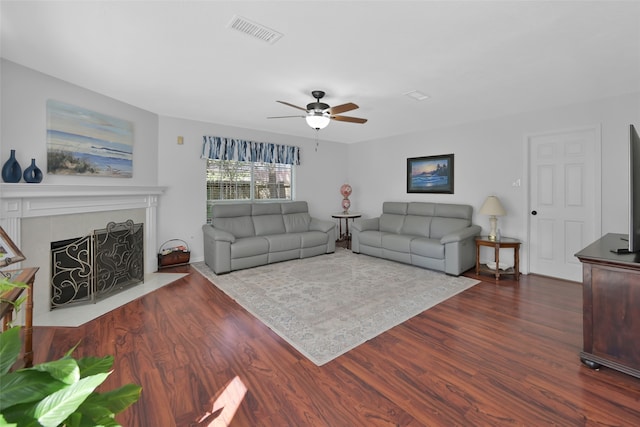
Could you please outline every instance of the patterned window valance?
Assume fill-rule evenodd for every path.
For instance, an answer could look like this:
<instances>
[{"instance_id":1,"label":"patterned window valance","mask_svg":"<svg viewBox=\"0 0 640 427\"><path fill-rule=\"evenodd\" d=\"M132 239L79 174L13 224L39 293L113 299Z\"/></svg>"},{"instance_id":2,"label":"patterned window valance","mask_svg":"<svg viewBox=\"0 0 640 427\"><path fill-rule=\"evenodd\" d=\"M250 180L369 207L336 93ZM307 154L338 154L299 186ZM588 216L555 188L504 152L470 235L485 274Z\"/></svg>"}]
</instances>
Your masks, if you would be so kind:
<instances>
[{"instance_id":1,"label":"patterned window valance","mask_svg":"<svg viewBox=\"0 0 640 427\"><path fill-rule=\"evenodd\" d=\"M202 158L221 160L230 160L254 162L300 165L300 148L295 146L290 146L268 143L250 141L214 136L203 136Z\"/></svg>"}]
</instances>

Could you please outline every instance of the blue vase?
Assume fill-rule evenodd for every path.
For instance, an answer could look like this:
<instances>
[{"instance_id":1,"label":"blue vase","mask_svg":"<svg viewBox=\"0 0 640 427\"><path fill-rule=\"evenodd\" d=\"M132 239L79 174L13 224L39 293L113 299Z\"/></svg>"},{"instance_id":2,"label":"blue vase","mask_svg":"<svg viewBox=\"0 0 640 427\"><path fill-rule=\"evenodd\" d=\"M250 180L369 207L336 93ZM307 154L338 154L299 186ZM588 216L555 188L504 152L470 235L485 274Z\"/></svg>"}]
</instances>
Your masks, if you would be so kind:
<instances>
[{"instance_id":1,"label":"blue vase","mask_svg":"<svg viewBox=\"0 0 640 427\"><path fill-rule=\"evenodd\" d=\"M25 169L23 176L24 180L28 183L39 183L42 181L43 177L42 171L37 167L35 163L35 159L31 159L31 165Z\"/></svg>"},{"instance_id":2,"label":"blue vase","mask_svg":"<svg viewBox=\"0 0 640 427\"><path fill-rule=\"evenodd\" d=\"M11 149L10 153L10 157L7 162L3 165L2 170L2 178L4 182L11 183L15 183L19 182L22 176L22 170L18 162L15 157L15 150Z\"/></svg>"}]
</instances>

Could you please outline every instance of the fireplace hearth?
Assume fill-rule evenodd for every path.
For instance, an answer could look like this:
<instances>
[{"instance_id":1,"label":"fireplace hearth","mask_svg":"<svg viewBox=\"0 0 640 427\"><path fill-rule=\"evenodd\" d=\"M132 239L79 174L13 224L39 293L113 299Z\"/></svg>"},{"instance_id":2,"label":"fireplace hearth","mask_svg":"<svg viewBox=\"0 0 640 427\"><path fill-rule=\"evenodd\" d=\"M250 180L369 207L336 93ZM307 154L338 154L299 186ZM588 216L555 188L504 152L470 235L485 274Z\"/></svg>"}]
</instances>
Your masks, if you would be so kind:
<instances>
[{"instance_id":1,"label":"fireplace hearth","mask_svg":"<svg viewBox=\"0 0 640 427\"><path fill-rule=\"evenodd\" d=\"M119 223L111 222L103 229L96 229L90 235L51 243L51 291L50 306L51 310L83 303L94 303L101 299L140 283L144 282L144 225L130 220Z\"/></svg>"}]
</instances>

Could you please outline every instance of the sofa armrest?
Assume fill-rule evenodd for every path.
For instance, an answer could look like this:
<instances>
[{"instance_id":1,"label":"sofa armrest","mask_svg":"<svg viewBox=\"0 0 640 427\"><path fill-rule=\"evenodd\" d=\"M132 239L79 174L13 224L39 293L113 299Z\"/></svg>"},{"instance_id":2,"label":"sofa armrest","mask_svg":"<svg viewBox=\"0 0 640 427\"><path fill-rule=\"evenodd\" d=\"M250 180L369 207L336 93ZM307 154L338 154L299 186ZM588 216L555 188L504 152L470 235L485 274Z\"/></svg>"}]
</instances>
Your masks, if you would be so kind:
<instances>
[{"instance_id":1,"label":"sofa armrest","mask_svg":"<svg viewBox=\"0 0 640 427\"><path fill-rule=\"evenodd\" d=\"M333 221L316 219L312 217L309 226L309 231L319 231L327 233L331 231L337 225Z\"/></svg>"},{"instance_id":2,"label":"sofa armrest","mask_svg":"<svg viewBox=\"0 0 640 427\"><path fill-rule=\"evenodd\" d=\"M353 222L352 226L352 230L355 230L359 232L363 231L372 230L379 230L379 218L370 218L368 219L358 219Z\"/></svg>"},{"instance_id":3,"label":"sofa armrest","mask_svg":"<svg viewBox=\"0 0 640 427\"><path fill-rule=\"evenodd\" d=\"M444 236L440 239L440 243L444 245L444 244L461 241L475 236L479 235L481 231L481 227L477 225L472 225L470 226L452 233L448 234Z\"/></svg>"},{"instance_id":4,"label":"sofa armrest","mask_svg":"<svg viewBox=\"0 0 640 427\"><path fill-rule=\"evenodd\" d=\"M228 232L214 227L208 224L202 225L203 232L209 236L213 239L217 241L226 241L232 243L234 243L236 239L232 234Z\"/></svg>"}]
</instances>

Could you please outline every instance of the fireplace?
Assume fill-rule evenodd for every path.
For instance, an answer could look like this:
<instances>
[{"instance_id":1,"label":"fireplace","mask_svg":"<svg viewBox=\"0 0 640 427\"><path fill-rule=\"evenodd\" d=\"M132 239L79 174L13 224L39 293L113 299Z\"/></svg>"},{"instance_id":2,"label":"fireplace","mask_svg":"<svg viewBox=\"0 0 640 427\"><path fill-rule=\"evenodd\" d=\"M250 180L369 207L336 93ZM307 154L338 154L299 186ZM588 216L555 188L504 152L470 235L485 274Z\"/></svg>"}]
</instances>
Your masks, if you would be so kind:
<instances>
[{"instance_id":1,"label":"fireplace","mask_svg":"<svg viewBox=\"0 0 640 427\"><path fill-rule=\"evenodd\" d=\"M67 239L51 243L51 289L50 310L82 303L94 303L98 300L128 288L144 281L143 224L135 224L131 219L121 223L110 222L104 229L94 230L92 234L74 239Z\"/></svg>"},{"instance_id":2,"label":"fireplace","mask_svg":"<svg viewBox=\"0 0 640 427\"><path fill-rule=\"evenodd\" d=\"M0 183L0 224L28 259L15 267L37 266L40 268L34 283L34 325L67 324L65 323L50 323L51 319L76 318L80 315L66 316L67 311L73 309L55 310L50 309L51 242L72 239L93 234L94 230L103 228L110 222L125 222L129 219L144 224L144 272L148 276L157 270L156 210L160 196L165 191L165 187L80 185L28 184L19 183L13 184ZM154 276L145 278L145 284L128 288L132 291L137 288L145 288L156 280ZM111 306L114 300L120 300L120 296L102 299L100 305ZM83 305L78 305L78 309L82 310ZM126 295L126 291L118 294Z\"/></svg>"}]
</instances>

